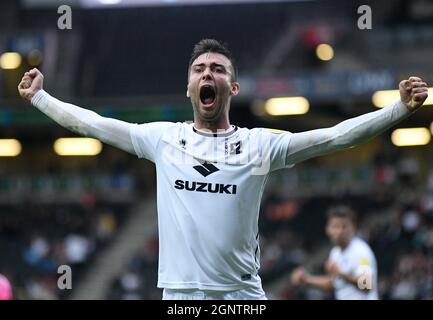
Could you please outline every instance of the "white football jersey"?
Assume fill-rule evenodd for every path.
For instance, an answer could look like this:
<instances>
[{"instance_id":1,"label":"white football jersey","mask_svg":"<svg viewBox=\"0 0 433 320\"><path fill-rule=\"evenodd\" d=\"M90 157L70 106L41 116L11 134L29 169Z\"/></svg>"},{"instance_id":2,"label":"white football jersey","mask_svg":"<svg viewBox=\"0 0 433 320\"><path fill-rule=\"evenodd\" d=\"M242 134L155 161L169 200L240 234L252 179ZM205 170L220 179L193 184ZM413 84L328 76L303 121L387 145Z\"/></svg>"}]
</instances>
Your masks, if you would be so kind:
<instances>
[{"instance_id":1,"label":"white football jersey","mask_svg":"<svg viewBox=\"0 0 433 320\"><path fill-rule=\"evenodd\" d=\"M335 261L342 272L357 277L362 276L359 285L365 290L361 290L355 285L349 283L340 277L335 278L334 283L335 297L339 300L378 300L377 275L377 263L373 252L367 243L363 240L357 237L354 237L346 248L343 250L338 246L333 247L330 253L329 259Z\"/></svg>"},{"instance_id":2,"label":"white football jersey","mask_svg":"<svg viewBox=\"0 0 433 320\"><path fill-rule=\"evenodd\" d=\"M173 289L194 288L205 290L216 290L229 291L252 287L261 289L261 280L258 274L260 263L260 255L258 233L258 222L260 202L267 177L271 171L285 167L287 150L292 133L260 128L252 129L233 127L216 134L195 129L193 124L183 123L156 122L138 125L132 125L130 130L132 142L138 156L152 161L156 164L157 180L157 196L159 235L160 242L158 287Z\"/></svg>"}]
</instances>

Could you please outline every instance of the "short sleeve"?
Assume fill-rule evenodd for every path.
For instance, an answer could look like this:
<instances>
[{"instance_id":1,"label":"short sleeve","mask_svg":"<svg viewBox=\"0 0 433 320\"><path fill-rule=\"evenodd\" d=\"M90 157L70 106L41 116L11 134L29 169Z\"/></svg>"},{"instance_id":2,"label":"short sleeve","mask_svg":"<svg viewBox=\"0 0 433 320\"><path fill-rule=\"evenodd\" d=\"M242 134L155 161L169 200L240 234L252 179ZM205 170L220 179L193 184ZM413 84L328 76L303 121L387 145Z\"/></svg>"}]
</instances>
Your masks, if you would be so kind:
<instances>
[{"instance_id":1,"label":"short sleeve","mask_svg":"<svg viewBox=\"0 0 433 320\"><path fill-rule=\"evenodd\" d=\"M150 122L152 123L138 124L132 124L130 127L130 131L131 139L134 149L136 153L139 158L145 158L155 163L155 157L157 150L158 145L164 132L175 125L175 123L169 122Z\"/></svg>"}]
</instances>

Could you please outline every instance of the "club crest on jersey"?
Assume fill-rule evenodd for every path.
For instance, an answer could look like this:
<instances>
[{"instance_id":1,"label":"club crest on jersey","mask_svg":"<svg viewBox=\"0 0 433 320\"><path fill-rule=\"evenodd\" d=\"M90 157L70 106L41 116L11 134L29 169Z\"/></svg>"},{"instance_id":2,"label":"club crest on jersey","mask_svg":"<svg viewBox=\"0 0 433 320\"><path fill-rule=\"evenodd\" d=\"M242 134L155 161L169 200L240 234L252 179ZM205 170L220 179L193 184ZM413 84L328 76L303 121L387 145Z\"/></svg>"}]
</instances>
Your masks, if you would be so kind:
<instances>
[{"instance_id":1,"label":"club crest on jersey","mask_svg":"<svg viewBox=\"0 0 433 320\"><path fill-rule=\"evenodd\" d=\"M231 143L229 149L229 154L240 154L242 151L242 143L241 141L237 141L239 142Z\"/></svg>"}]
</instances>

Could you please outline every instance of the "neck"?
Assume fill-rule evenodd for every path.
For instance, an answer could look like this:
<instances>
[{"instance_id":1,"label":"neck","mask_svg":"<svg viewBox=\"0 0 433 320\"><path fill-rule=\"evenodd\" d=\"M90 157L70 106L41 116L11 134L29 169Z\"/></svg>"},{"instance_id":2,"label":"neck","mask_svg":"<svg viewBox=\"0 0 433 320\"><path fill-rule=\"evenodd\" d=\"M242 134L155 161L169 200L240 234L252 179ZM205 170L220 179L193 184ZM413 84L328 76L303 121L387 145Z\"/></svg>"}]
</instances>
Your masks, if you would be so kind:
<instances>
[{"instance_id":1,"label":"neck","mask_svg":"<svg viewBox=\"0 0 433 320\"><path fill-rule=\"evenodd\" d=\"M197 129L202 129L209 130L213 132L217 132L219 130L226 130L230 128L230 123L227 117L216 121L205 121L195 118L194 121L194 127Z\"/></svg>"},{"instance_id":2,"label":"neck","mask_svg":"<svg viewBox=\"0 0 433 320\"><path fill-rule=\"evenodd\" d=\"M347 242L341 243L340 246L342 250L345 250L348 246L352 240L353 238L353 237Z\"/></svg>"}]
</instances>

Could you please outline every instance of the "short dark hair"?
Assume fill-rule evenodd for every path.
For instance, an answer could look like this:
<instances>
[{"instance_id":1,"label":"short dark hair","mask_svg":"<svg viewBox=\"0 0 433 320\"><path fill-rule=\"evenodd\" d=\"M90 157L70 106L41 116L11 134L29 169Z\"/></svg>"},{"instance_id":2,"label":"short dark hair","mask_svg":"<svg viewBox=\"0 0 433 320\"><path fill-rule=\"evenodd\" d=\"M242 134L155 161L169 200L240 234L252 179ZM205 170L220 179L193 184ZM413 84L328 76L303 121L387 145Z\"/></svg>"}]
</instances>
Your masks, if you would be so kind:
<instances>
[{"instance_id":1,"label":"short dark hair","mask_svg":"<svg viewBox=\"0 0 433 320\"><path fill-rule=\"evenodd\" d=\"M350 220L353 224L355 227L357 224L357 217L355 212L353 209L346 205L338 205L332 207L328 209L327 214L327 219L328 221L333 218L346 218Z\"/></svg>"},{"instance_id":2,"label":"short dark hair","mask_svg":"<svg viewBox=\"0 0 433 320\"><path fill-rule=\"evenodd\" d=\"M237 69L235 61L233 56L227 45L221 41L213 39L202 39L194 46L192 54L189 63L189 70L191 67L193 62L201 55L205 53L218 53L223 55L229 59L232 65L233 69L232 81L237 81Z\"/></svg>"}]
</instances>

